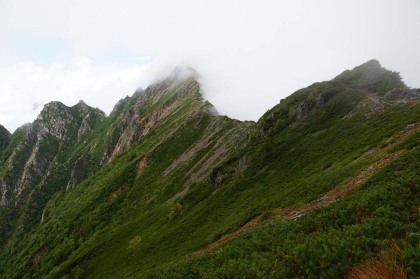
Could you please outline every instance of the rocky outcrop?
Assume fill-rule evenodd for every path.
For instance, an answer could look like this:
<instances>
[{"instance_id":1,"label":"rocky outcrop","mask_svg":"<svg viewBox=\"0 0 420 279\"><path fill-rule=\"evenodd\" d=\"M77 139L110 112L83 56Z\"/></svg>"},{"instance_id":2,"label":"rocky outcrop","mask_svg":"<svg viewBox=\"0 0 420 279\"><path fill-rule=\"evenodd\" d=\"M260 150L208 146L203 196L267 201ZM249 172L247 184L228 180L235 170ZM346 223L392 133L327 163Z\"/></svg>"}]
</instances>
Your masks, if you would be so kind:
<instances>
[{"instance_id":1,"label":"rocky outcrop","mask_svg":"<svg viewBox=\"0 0 420 279\"><path fill-rule=\"evenodd\" d=\"M28 174L33 173L32 167L35 163L36 165L39 160L35 157L39 150L38 140L42 140L43 135L37 133L32 124L21 142L13 152L6 167L6 173L0 180L0 192L1 196L0 205L7 205L15 197L21 194L26 183L34 180L34 176Z\"/></svg>"},{"instance_id":2,"label":"rocky outcrop","mask_svg":"<svg viewBox=\"0 0 420 279\"><path fill-rule=\"evenodd\" d=\"M76 106L68 107L58 101L46 104L34 123L29 126L23 138L11 155L7 165L5 175L0 178L0 204L5 205L18 204L23 193L29 193L35 186L40 184L46 177L52 162L62 154L84 134L90 130L92 125L95 125L101 117L104 117L104 113L88 106L83 102L79 102Z\"/></svg>"},{"instance_id":3,"label":"rocky outcrop","mask_svg":"<svg viewBox=\"0 0 420 279\"><path fill-rule=\"evenodd\" d=\"M66 191L72 188L80 182L86 177L86 172L87 174L86 167L87 159L86 155L82 155L75 163L71 172L71 176L69 181L66 187Z\"/></svg>"},{"instance_id":4,"label":"rocky outcrop","mask_svg":"<svg viewBox=\"0 0 420 279\"><path fill-rule=\"evenodd\" d=\"M300 121L307 117L308 113L309 115L310 107L304 102L301 102L297 108L296 115L296 121Z\"/></svg>"},{"instance_id":5,"label":"rocky outcrop","mask_svg":"<svg viewBox=\"0 0 420 279\"><path fill-rule=\"evenodd\" d=\"M90 113L88 113L83 119L79 128L79 129L77 133L77 138L79 139L88 132L91 131L92 128L90 124L92 118Z\"/></svg>"},{"instance_id":6,"label":"rocky outcrop","mask_svg":"<svg viewBox=\"0 0 420 279\"><path fill-rule=\"evenodd\" d=\"M75 124L76 120L74 116L67 106L59 102L52 102L47 104L46 104L38 117L35 122L35 126L42 132L53 136L61 142L69 142L72 137L71 131L69 128Z\"/></svg>"},{"instance_id":7,"label":"rocky outcrop","mask_svg":"<svg viewBox=\"0 0 420 279\"><path fill-rule=\"evenodd\" d=\"M46 141L48 141L49 136L47 130L42 130L37 133L33 131L29 136L35 139L33 145L28 145L27 147L32 149L25 164L20 178L17 182L16 186L13 190L13 194L16 199L20 197L23 191L29 186L35 185L41 181L43 176L45 175L49 165L53 157L53 155L45 152L41 149Z\"/></svg>"},{"instance_id":8,"label":"rocky outcrop","mask_svg":"<svg viewBox=\"0 0 420 279\"><path fill-rule=\"evenodd\" d=\"M420 101L420 89L412 89L396 88L392 90L387 92L384 96L384 100L390 102L399 102L416 101Z\"/></svg>"},{"instance_id":9,"label":"rocky outcrop","mask_svg":"<svg viewBox=\"0 0 420 279\"><path fill-rule=\"evenodd\" d=\"M310 113L313 109L321 107L328 99L327 96L326 96L320 93L316 94L315 95L314 93L315 97L311 96L307 100L300 102L296 110L296 115L295 117L298 122L305 119Z\"/></svg>"},{"instance_id":10,"label":"rocky outcrop","mask_svg":"<svg viewBox=\"0 0 420 279\"><path fill-rule=\"evenodd\" d=\"M108 162L126 151L136 142L141 138L145 136L153 129L164 121L164 119L170 115L179 108L177 101L181 99L185 95L193 94L199 90L199 85L196 80L188 76L177 73L176 77L172 76L156 84L150 86L145 90L136 91L132 98L126 98L119 101L110 115L118 118L119 125L117 129L121 131L115 144L104 154L103 163ZM125 105L126 109L122 109Z\"/></svg>"},{"instance_id":11,"label":"rocky outcrop","mask_svg":"<svg viewBox=\"0 0 420 279\"><path fill-rule=\"evenodd\" d=\"M167 78L150 86L146 90L138 89L131 97L127 97L119 101L107 119L102 111L92 108L82 101L72 107L68 107L59 102L51 102L45 105L43 109L35 121L27 127L23 137L14 150L5 166L6 170L0 180L0 205L17 206L22 199L30 195L35 188L39 190L51 188L50 193L63 188L69 190L86 178L88 174L88 164L90 171L97 169L125 152L135 143L147 135L154 129L165 122L167 117L175 113L183 104L182 100L199 92L199 84L194 78L196 72L177 69ZM107 121L108 128L102 131L88 139L88 135L96 129L103 121ZM204 102L192 110L200 111L202 107L209 107L208 103ZM56 177L58 172L65 178L66 183Z\"/></svg>"}]
</instances>

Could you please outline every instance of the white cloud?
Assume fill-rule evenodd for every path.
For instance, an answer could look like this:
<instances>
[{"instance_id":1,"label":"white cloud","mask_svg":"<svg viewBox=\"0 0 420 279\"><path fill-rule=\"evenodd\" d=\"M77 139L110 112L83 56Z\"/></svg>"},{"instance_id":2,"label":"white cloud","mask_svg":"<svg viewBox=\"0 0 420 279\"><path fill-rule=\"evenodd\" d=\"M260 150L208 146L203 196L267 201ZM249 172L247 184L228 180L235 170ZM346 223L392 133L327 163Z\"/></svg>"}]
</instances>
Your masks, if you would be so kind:
<instances>
[{"instance_id":1,"label":"white cloud","mask_svg":"<svg viewBox=\"0 0 420 279\"><path fill-rule=\"evenodd\" d=\"M211 1L198 0L112 1L79 0L69 1L43 0L36 1L14 0L2 0L0 4L0 82L9 80L14 81L13 85L0 85L0 101L8 94L13 94L13 98L0 104L0 123L13 127L22 121L30 121L33 113L25 111L27 107L32 108L32 102L46 102L56 98L70 104L80 98L107 111L115 100L135 90L137 86L152 80L153 75L169 65L175 65L182 61L196 68L201 75L205 96L217 107L218 111L240 119L256 119L280 100L298 89L314 82L329 79L343 71L376 57L387 68L400 71L408 86L420 87L420 56L416 54L420 48L420 2L416 0L348 0L344 1L326 0L273 0L255 1L251 0ZM18 98L29 99L31 104L14 111L8 107L19 107ZM106 96L100 102L91 96L97 96L101 93ZM31 96L27 96L28 88L32 88ZM77 62L75 57L85 57ZM5 120L13 114L13 120Z\"/></svg>"}]
</instances>

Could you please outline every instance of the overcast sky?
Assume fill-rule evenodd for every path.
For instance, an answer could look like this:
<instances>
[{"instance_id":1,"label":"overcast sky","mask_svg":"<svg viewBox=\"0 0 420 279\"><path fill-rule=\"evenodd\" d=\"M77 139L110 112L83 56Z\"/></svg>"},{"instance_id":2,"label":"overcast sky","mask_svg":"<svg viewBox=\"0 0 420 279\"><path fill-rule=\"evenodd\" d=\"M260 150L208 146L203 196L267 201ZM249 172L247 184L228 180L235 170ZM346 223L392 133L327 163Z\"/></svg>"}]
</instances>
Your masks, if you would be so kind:
<instances>
[{"instance_id":1,"label":"overcast sky","mask_svg":"<svg viewBox=\"0 0 420 279\"><path fill-rule=\"evenodd\" d=\"M119 99L132 94L139 86L146 87L161 73L180 63L190 65L202 75L200 80L205 97L213 103L220 113L234 118L256 120L282 98L314 82L330 79L344 71L376 57L385 68L400 72L405 82L412 87L420 87L420 0L395 0L301 1L261 0L257 1L177 0L130 1L56 0L0 0L0 123L12 131L26 122L32 122L46 102L57 100L71 106L82 99L91 106L98 107L108 113Z\"/></svg>"}]
</instances>

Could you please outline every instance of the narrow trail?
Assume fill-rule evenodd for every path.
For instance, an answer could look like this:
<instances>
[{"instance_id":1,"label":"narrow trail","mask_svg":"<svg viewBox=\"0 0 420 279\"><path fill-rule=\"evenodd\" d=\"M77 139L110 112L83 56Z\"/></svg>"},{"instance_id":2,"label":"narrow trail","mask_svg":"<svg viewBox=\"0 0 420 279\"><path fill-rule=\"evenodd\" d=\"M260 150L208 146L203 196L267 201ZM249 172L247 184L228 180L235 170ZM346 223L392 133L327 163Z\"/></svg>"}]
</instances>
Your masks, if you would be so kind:
<instances>
[{"instance_id":1,"label":"narrow trail","mask_svg":"<svg viewBox=\"0 0 420 279\"><path fill-rule=\"evenodd\" d=\"M420 121L406 126L403 130L396 133L389 138L392 139L392 143L381 148L375 148L362 155L361 157L378 157L378 160L374 163L362 169L356 174L348 179L344 183L337 186L325 193L319 198L298 208L292 207L274 210L274 215L270 218L290 219L292 220L297 219L317 209L331 204L349 195L358 189L376 173L400 156L405 150L399 150L392 153L387 153L391 148L401 143L411 135L420 130ZM196 256L201 255L218 247L243 233L251 230L266 220L267 219L259 216L248 222L236 231L225 236L201 250L197 251L191 255Z\"/></svg>"}]
</instances>

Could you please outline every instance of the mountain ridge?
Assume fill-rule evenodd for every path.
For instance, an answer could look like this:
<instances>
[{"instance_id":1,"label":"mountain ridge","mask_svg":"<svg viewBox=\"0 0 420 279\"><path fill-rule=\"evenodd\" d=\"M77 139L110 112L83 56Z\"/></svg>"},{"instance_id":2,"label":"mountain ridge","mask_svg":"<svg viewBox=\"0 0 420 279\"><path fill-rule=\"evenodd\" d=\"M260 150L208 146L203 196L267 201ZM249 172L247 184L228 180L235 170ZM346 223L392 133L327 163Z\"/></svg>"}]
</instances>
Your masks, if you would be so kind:
<instances>
[{"instance_id":1,"label":"mountain ridge","mask_svg":"<svg viewBox=\"0 0 420 279\"><path fill-rule=\"evenodd\" d=\"M19 129L7 138L7 147L0 152L0 192L2 199L0 210L0 245L5 248L0 254L0 276L11 278L28 277L69 278L163 277L182 277L193 274L213 277L234 276L227 260L215 265L218 257L227 257L232 250L237 254L232 258L239 274L261 277L271 275L290 277L292 266L301 277L304 271L292 264L288 267L285 257L297 263L297 255L307 259L293 247L287 257L267 248L255 248L251 254L241 249L250 245L244 238L250 237L259 243L287 245L269 237L259 238L259 231L267 232L271 221L279 231L289 225L290 231L333 209L337 212L364 202L359 193L368 191L374 198L382 195L382 190L392 187L376 182L386 175L384 170L407 161L418 165L418 130L420 90L407 88L398 73L386 70L374 59L328 81L317 83L297 91L266 112L257 122L243 122L214 114L214 107L202 98L196 72L191 70L184 74L178 70L168 77L119 101L109 116L81 102L71 108L55 101L46 105L34 123ZM313 274L328 274L332 277L343 276L352 266L381 251L379 245L373 245L371 251L361 244L357 247L358 255L342 261L345 265L324 264L325 270L320 271L308 262L299 264ZM353 178L362 173L370 173L339 201L324 207L313 204L341 185L349 185ZM290 209L297 214L307 207L313 208L293 224L278 222L272 217ZM191 260L189 255L221 241L227 250L211 251ZM259 224L231 241L222 240L245 227L253 220L260 220ZM415 190L401 183L401 188L413 193L405 199L407 205L417 204ZM411 165L399 172L409 182L417 177ZM367 229L354 217L348 220L356 228ZM396 216L388 219L405 227L404 220ZM374 213L377 206L374 199L367 206ZM370 232L365 235L377 242L380 237ZM319 236L309 233L301 237L310 240ZM401 211L411 216L411 208L401 207ZM340 251L350 253L347 241ZM340 234L348 236L352 233L343 227ZM249 263L254 254L259 256L254 264ZM283 231L285 241L294 237ZM413 265L404 263L408 273ZM328 229L334 218L324 224ZM318 251L316 244L308 253ZM388 239L401 240L396 234ZM377 172L369 171L371 166L376 166ZM299 247L299 241L294 239L295 247ZM271 252L263 257L264 249ZM366 190L365 185L374 185ZM399 168L393 167L391 174Z\"/></svg>"}]
</instances>

